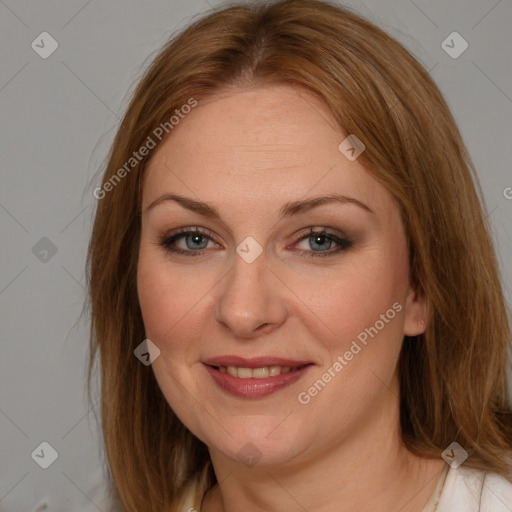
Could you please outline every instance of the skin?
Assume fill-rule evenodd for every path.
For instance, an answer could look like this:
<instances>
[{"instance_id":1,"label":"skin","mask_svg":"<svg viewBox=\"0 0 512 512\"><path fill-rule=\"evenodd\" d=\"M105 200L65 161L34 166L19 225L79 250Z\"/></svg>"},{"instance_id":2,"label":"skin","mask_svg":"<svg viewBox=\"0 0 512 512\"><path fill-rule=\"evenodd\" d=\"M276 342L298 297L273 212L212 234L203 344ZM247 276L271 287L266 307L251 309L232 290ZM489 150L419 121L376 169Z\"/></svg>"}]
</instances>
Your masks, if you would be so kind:
<instances>
[{"instance_id":1,"label":"skin","mask_svg":"<svg viewBox=\"0 0 512 512\"><path fill-rule=\"evenodd\" d=\"M142 228L137 279L139 298L147 336L160 348L160 355L151 366L168 403L191 432L207 444L219 483L204 498L201 511L329 511L420 512L435 486L445 462L415 456L404 447L399 436L399 389L397 362L404 335L414 336L424 331L427 322L425 300L410 287L406 238L398 207L389 193L357 160L350 162L337 148L345 138L326 106L308 92L285 85L250 89L233 89L201 102L173 131L152 156L143 183ZM228 353L248 357L267 355L305 360L315 363L308 375L284 389L258 400L229 396L215 384L200 361ZM305 406L297 398L325 373L362 331L371 326L397 301L403 309ZM278 211L285 203L334 193L350 196L365 204L373 213L353 203L332 203L280 220ZM199 256L175 255L158 243L162 237L175 229L199 226L211 233L196 250L192 238L176 240L174 247L203 253ZM307 235L307 227L327 227L339 236L350 235L354 246L326 257L312 257L312 253L335 251L339 244L319 246ZM164 194L178 194L217 207L222 218L212 219L169 200L147 208ZM261 255L250 264L238 255L235 248L249 235L264 249ZM241 460L240 449L250 441L258 449L259 461L250 467Z\"/></svg>"}]
</instances>

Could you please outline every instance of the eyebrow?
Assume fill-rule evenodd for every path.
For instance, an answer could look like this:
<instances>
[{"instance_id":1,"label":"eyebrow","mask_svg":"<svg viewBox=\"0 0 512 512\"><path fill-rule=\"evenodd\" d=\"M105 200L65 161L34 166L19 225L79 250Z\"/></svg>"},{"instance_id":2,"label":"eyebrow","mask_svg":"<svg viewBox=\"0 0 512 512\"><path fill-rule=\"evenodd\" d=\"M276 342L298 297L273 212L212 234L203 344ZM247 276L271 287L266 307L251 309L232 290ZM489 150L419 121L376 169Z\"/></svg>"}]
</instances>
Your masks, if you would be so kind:
<instances>
[{"instance_id":1,"label":"eyebrow","mask_svg":"<svg viewBox=\"0 0 512 512\"><path fill-rule=\"evenodd\" d=\"M314 197L303 200L288 202L284 204L279 213L279 219L280 219L304 213L322 205L334 203L343 204L353 204L370 213L375 215L375 212L362 202L354 198L348 196L337 194L328 194L330 195ZM161 204L172 201L178 203L183 207L206 217L217 219L221 218L219 211L213 206L201 201L196 200L175 194L164 194L155 200L146 208L146 212Z\"/></svg>"}]
</instances>

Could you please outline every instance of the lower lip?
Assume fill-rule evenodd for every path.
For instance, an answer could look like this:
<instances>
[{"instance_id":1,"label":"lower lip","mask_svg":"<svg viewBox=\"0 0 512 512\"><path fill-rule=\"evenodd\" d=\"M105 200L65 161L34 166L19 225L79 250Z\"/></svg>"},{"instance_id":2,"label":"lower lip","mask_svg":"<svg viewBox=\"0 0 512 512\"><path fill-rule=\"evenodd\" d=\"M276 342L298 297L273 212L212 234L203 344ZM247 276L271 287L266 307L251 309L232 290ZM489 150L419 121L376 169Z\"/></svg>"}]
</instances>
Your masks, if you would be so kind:
<instances>
[{"instance_id":1,"label":"lower lip","mask_svg":"<svg viewBox=\"0 0 512 512\"><path fill-rule=\"evenodd\" d=\"M230 394L239 397L252 399L261 398L270 395L296 382L308 372L313 365L309 364L297 370L281 374L277 376L264 378L248 378L244 379L232 376L208 365L203 364L206 370L221 389Z\"/></svg>"}]
</instances>

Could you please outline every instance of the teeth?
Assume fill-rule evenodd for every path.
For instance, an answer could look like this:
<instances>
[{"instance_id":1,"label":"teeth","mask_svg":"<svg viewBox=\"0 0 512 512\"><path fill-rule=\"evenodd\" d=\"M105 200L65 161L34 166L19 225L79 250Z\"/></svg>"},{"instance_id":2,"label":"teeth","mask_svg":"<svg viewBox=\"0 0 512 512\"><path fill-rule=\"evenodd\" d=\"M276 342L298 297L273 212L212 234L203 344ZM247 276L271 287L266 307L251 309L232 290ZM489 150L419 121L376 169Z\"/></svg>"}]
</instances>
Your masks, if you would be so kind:
<instances>
[{"instance_id":1,"label":"teeth","mask_svg":"<svg viewBox=\"0 0 512 512\"><path fill-rule=\"evenodd\" d=\"M254 378L265 378L270 376L270 369L267 367L262 367L264 368L259 368L253 369L251 373ZM239 374L240 376L240 371Z\"/></svg>"},{"instance_id":2,"label":"teeth","mask_svg":"<svg viewBox=\"0 0 512 512\"><path fill-rule=\"evenodd\" d=\"M243 379L250 378L252 377L253 373L252 369L248 368L238 368L238 377Z\"/></svg>"},{"instance_id":3,"label":"teeth","mask_svg":"<svg viewBox=\"0 0 512 512\"><path fill-rule=\"evenodd\" d=\"M223 373L227 373L232 376L244 379L249 378L264 378L277 376L283 373L287 373L298 369L301 367L282 367L278 366L264 367L251 369L251 368L228 366L229 367L220 366L219 371Z\"/></svg>"},{"instance_id":4,"label":"teeth","mask_svg":"<svg viewBox=\"0 0 512 512\"><path fill-rule=\"evenodd\" d=\"M273 366L269 368L269 376L271 376L271 377L279 375L281 372L281 367L277 366Z\"/></svg>"}]
</instances>

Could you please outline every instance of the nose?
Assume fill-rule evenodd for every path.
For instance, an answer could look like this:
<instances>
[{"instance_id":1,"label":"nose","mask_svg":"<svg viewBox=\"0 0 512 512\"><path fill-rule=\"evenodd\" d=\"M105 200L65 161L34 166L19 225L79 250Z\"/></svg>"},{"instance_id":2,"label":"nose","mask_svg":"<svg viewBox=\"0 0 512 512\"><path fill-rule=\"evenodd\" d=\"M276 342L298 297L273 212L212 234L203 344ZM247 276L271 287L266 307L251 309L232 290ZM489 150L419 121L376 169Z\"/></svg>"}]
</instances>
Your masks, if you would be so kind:
<instances>
[{"instance_id":1,"label":"nose","mask_svg":"<svg viewBox=\"0 0 512 512\"><path fill-rule=\"evenodd\" d=\"M235 255L232 269L222 281L215 309L216 320L235 337L247 339L254 338L264 333L270 333L284 323L288 314L286 302L286 288L269 266L263 253L253 263L248 263L239 256Z\"/></svg>"}]
</instances>

